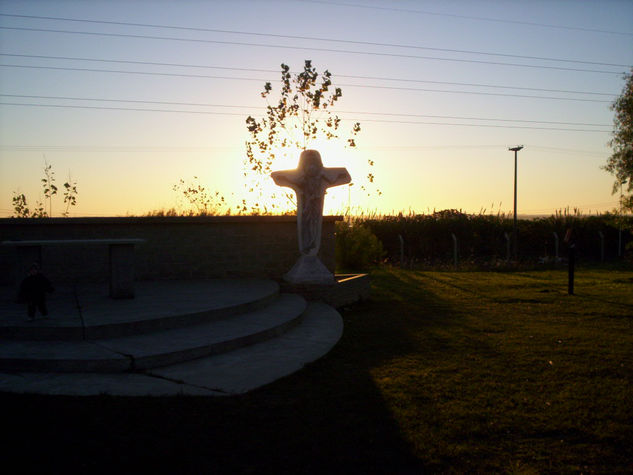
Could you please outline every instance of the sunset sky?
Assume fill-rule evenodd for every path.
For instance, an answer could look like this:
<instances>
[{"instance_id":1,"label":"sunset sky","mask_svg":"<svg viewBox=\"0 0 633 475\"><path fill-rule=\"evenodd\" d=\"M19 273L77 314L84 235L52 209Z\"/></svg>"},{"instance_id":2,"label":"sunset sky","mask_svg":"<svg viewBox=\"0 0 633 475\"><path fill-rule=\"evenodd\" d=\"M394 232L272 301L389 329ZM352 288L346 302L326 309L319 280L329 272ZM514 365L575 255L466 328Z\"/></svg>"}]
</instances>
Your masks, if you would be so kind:
<instances>
[{"instance_id":1,"label":"sunset sky","mask_svg":"<svg viewBox=\"0 0 633 475\"><path fill-rule=\"evenodd\" d=\"M319 71L328 69L344 94L336 108L347 129L357 120L362 126L356 151L344 148L344 142L317 145L326 166L346 166L355 184L328 192L325 212L338 213L346 207L384 213L454 208L469 212L512 211L514 155L507 148L524 144L519 154L519 214L547 214L568 206L587 213L614 209L619 198L611 194L612 177L600 168L608 158L613 115L609 107L624 85L623 74L633 66L633 1L441 1L171 1L21 1L0 0L0 216L11 216L13 191L26 194L31 206L42 196L40 182L44 160L53 165L59 188L70 172L79 185L78 203L70 216L119 216L178 206L178 194L171 189L180 179L187 181L196 176L206 188L222 193L233 206L244 196L243 165L247 115L262 117L266 104L259 94L268 80L277 88L281 62L298 72L308 58ZM370 160L375 163L372 171L383 196L366 196L360 190ZM294 168L298 155L281 159L275 169ZM60 196L52 209L56 216L63 210Z\"/></svg>"}]
</instances>

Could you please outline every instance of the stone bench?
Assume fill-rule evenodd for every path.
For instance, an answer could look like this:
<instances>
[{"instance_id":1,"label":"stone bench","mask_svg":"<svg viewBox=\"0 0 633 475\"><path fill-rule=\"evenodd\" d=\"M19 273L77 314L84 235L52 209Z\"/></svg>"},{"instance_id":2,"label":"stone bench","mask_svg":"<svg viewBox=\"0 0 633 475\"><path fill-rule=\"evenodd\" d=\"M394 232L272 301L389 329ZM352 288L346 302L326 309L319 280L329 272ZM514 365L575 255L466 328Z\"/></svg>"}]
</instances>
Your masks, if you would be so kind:
<instances>
[{"instance_id":1,"label":"stone bench","mask_svg":"<svg viewBox=\"0 0 633 475\"><path fill-rule=\"evenodd\" d=\"M134 298L134 245L146 241L143 239L71 239L67 240L39 240L3 241L1 245L17 247L17 276L25 276L33 263L42 264L42 255L41 250L42 246L93 245L107 245L109 249L109 271L110 297L114 299ZM21 278L18 278L18 286Z\"/></svg>"}]
</instances>

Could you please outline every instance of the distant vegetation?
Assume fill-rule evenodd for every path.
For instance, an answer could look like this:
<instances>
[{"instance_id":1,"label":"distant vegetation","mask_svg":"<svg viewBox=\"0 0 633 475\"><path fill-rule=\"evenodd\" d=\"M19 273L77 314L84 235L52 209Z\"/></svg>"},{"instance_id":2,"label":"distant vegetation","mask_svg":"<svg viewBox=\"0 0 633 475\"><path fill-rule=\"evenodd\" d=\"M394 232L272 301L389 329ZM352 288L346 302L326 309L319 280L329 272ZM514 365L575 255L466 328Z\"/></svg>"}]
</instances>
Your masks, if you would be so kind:
<instances>
[{"instance_id":1,"label":"distant vegetation","mask_svg":"<svg viewBox=\"0 0 633 475\"><path fill-rule=\"evenodd\" d=\"M572 230L578 258L586 262L614 261L621 258L633 262L633 216L609 212L598 215L583 215L578 211L561 210L550 216L517 220L519 262L508 261L508 239L512 236L513 216L505 213L487 214L483 211L477 214L469 214L451 209L421 214L411 212L394 215L372 214L346 217L336 224L336 258L338 271L363 271L384 263L418 269L438 269L455 267L453 234L457 243L458 268L463 270L508 269L518 266L555 265L565 261L567 254L567 245L564 240L568 230ZM182 209L171 208L149 212L145 216L271 215L271 213L246 212L242 210L232 214L230 208L220 208L224 201L206 192L189 188L189 199L203 203ZM293 211L285 215L294 215ZM209 203L204 205L208 197Z\"/></svg>"},{"instance_id":2,"label":"distant vegetation","mask_svg":"<svg viewBox=\"0 0 633 475\"><path fill-rule=\"evenodd\" d=\"M199 183L197 176L194 176L192 182L186 182L182 179L171 188L178 194L179 199L185 201L185 211L180 214L190 216L196 215L214 215L225 214L223 211L230 215L230 209L225 209L225 198L217 192L212 192L203 185ZM172 208L167 215L178 215L178 212Z\"/></svg>"},{"instance_id":3,"label":"distant vegetation","mask_svg":"<svg viewBox=\"0 0 633 475\"><path fill-rule=\"evenodd\" d=\"M457 241L459 268L503 268L508 266L506 233L511 237L513 222L512 216L507 214L467 214L454 210L443 210L425 214L407 214L359 217L350 218L343 226L361 227L364 234L371 233L378 239L384 252L382 256L383 262L415 268L438 268L454 265L454 234ZM629 230L633 225L633 217L609 213L593 216L584 216L577 212L561 211L547 218L523 219L518 220L519 259L523 264L555 263L557 237L559 258L565 258L567 249L564 239L568 230L572 229L579 259L597 262L617 258L621 226L622 246L622 255L633 250L633 239ZM361 267L377 261L374 253ZM348 258L341 257L339 264Z\"/></svg>"}]
</instances>

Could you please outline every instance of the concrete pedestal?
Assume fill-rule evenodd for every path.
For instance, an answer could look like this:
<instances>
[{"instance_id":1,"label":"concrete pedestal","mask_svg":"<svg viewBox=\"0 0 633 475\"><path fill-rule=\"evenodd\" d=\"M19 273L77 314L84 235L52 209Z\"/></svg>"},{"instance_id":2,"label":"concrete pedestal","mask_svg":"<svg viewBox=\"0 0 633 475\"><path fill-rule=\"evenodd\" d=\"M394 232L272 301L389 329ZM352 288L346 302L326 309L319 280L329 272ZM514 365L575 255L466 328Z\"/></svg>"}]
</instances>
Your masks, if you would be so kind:
<instances>
[{"instance_id":1,"label":"concrete pedestal","mask_svg":"<svg viewBox=\"0 0 633 475\"><path fill-rule=\"evenodd\" d=\"M280 283L281 292L288 293L295 293L301 295L308 301L322 301L335 308L340 308L354 303L369 298L370 294L370 279L368 274L339 274L335 276L335 282L331 284L293 284L286 282Z\"/></svg>"},{"instance_id":2,"label":"concrete pedestal","mask_svg":"<svg viewBox=\"0 0 633 475\"><path fill-rule=\"evenodd\" d=\"M326 285L335 283L334 275L327 269L317 256L307 255L301 255L290 271L284 275L284 280L292 284L322 284Z\"/></svg>"}]
</instances>

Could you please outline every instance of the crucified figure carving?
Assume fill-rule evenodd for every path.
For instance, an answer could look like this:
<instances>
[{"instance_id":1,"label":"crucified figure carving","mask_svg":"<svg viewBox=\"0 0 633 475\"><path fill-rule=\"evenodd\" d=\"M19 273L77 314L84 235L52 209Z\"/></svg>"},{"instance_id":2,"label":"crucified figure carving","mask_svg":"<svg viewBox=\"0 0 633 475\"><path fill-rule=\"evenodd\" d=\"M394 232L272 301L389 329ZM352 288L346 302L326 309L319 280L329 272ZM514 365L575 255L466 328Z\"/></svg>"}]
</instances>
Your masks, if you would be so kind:
<instances>
[{"instance_id":1,"label":"crucified figure carving","mask_svg":"<svg viewBox=\"0 0 633 475\"><path fill-rule=\"evenodd\" d=\"M290 272L285 276L287 280L297 282L309 282L320 283L333 282L333 276L317 258L320 247L324 196L327 188L349 183L351 178L346 168L327 168L323 166L320 154L314 150L306 150L301 153L297 169L272 172L271 176L277 185L291 187L297 195L297 219L299 250L302 256Z\"/></svg>"}]
</instances>

